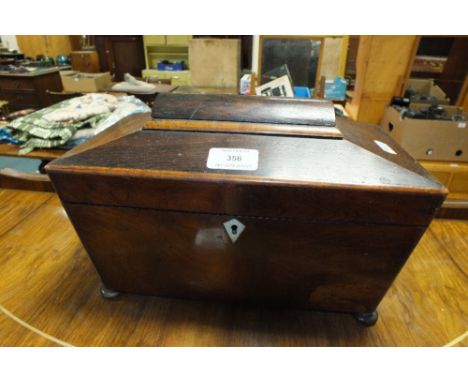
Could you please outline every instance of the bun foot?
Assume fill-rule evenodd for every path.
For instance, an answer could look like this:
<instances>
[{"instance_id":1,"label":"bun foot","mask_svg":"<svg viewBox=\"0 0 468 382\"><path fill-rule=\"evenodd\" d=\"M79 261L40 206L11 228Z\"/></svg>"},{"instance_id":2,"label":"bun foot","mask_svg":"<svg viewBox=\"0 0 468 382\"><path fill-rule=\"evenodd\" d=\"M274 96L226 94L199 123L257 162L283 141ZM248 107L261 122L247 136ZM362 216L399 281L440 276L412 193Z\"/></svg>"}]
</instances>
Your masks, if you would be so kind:
<instances>
[{"instance_id":1,"label":"bun foot","mask_svg":"<svg viewBox=\"0 0 468 382\"><path fill-rule=\"evenodd\" d=\"M103 285L100 289L101 296L107 299L112 299L118 297L120 294L120 292L116 290L108 288L107 288L104 286Z\"/></svg>"},{"instance_id":2,"label":"bun foot","mask_svg":"<svg viewBox=\"0 0 468 382\"><path fill-rule=\"evenodd\" d=\"M369 313L358 312L353 314L354 318L361 324L368 327L375 325L378 319L378 311L374 311Z\"/></svg>"}]
</instances>

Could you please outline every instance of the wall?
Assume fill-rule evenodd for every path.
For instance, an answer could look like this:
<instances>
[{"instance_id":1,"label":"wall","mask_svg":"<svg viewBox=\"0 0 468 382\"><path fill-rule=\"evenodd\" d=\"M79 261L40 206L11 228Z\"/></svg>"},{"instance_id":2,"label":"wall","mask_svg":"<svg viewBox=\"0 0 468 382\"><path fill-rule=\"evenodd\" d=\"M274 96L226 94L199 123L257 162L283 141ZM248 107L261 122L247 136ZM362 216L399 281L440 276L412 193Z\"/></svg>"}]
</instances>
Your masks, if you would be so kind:
<instances>
[{"instance_id":1,"label":"wall","mask_svg":"<svg viewBox=\"0 0 468 382\"><path fill-rule=\"evenodd\" d=\"M21 52L28 56L33 57L33 58L40 54L55 57L58 55L63 54L67 55L71 53L72 49L72 42L70 36L66 35L18 35L16 36Z\"/></svg>"}]
</instances>

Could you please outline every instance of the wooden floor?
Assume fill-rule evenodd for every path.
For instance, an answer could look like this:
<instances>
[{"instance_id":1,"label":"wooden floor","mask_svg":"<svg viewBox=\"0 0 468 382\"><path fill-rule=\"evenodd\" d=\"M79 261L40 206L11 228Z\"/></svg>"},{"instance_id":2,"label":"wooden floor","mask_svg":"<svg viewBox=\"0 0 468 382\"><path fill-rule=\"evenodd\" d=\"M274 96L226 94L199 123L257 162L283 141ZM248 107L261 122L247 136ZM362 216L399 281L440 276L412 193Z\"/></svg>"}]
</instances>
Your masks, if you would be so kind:
<instances>
[{"instance_id":1,"label":"wooden floor","mask_svg":"<svg viewBox=\"0 0 468 382\"><path fill-rule=\"evenodd\" d=\"M24 191L0 190L0 346L7 346L284 346L440 346L448 344L467 346L468 288L468 221L438 220L433 222L403 270L379 307L380 318L375 327L367 328L358 325L350 315L290 310L280 310L193 301L176 300L132 295L124 295L113 301L101 299L99 292L100 281L55 194Z\"/></svg>"}]
</instances>

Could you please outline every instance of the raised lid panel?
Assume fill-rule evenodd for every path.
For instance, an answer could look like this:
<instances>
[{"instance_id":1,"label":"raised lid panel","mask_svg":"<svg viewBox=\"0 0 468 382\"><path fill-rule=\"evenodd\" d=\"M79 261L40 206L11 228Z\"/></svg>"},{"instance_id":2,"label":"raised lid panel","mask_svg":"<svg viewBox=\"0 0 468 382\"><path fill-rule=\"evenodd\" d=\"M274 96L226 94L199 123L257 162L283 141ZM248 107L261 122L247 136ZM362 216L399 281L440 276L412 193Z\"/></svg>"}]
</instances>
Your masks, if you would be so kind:
<instances>
[{"instance_id":1,"label":"raised lid panel","mask_svg":"<svg viewBox=\"0 0 468 382\"><path fill-rule=\"evenodd\" d=\"M283 124L335 127L335 115L333 105L330 101L318 100L292 99L271 97L224 95L160 93L157 97L153 105L152 118L157 119L174 119L220 121Z\"/></svg>"}]
</instances>

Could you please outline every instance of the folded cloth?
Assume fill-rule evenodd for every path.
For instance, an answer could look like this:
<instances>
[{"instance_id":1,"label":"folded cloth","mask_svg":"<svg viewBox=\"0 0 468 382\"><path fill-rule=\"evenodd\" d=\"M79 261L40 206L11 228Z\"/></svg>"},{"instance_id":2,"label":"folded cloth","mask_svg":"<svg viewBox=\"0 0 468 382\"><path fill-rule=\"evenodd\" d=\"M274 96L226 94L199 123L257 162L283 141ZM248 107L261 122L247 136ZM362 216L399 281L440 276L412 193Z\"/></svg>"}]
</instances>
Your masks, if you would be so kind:
<instances>
[{"instance_id":1,"label":"folded cloth","mask_svg":"<svg viewBox=\"0 0 468 382\"><path fill-rule=\"evenodd\" d=\"M84 96L71 99L67 105L44 115L43 117L46 121L51 122L78 121L84 120L92 116L107 113L114 111L118 104L117 97L106 94L91 93Z\"/></svg>"},{"instance_id":2,"label":"folded cloth","mask_svg":"<svg viewBox=\"0 0 468 382\"><path fill-rule=\"evenodd\" d=\"M51 148L61 146L71 139L77 130L83 127L90 126L95 126L110 114L109 108L104 108L92 106L93 95L86 95L86 96L70 99L40 110L23 117L14 120L8 125L11 135L17 140L23 143L19 152L21 154L26 154L36 148ZM86 113L85 119L74 120L73 118L64 119L62 118L46 118L49 114L61 115L61 111L74 107L77 105L83 105L94 111L91 113ZM94 99L99 98L97 94ZM116 104L118 102L114 96Z\"/></svg>"},{"instance_id":3,"label":"folded cloth","mask_svg":"<svg viewBox=\"0 0 468 382\"><path fill-rule=\"evenodd\" d=\"M100 114L108 113L112 111L107 106L103 105L93 105L82 109L78 108L74 109L72 108L68 108L60 110L56 110L48 115L43 116L44 120L54 123L57 122L64 122L81 121L86 119L92 116Z\"/></svg>"},{"instance_id":4,"label":"folded cloth","mask_svg":"<svg viewBox=\"0 0 468 382\"><path fill-rule=\"evenodd\" d=\"M140 113L148 113L152 110L140 100L132 96L118 97L106 94L92 94L67 100L38 111L8 123L8 132L12 138L23 143L19 154L25 154L36 148L71 147L95 135L114 124L128 115Z\"/></svg>"},{"instance_id":5,"label":"folded cloth","mask_svg":"<svg viewBox=\"0 0 468 382\"><path fill-rule=\"evenodd\" d=\"M157 87L153 84L138 80L134 77L127 72L124 76L124 82L117 83L110 88L114 91L124 92L138 94L155 94Z\"/></svg>"},{"instance_id":6,"label":"folded cloth","mask_svg":"<svg viewBox=\"0 0 468 382\"><path fill-rule=\"evenodd\" d=\"M112 113L102 120L96 126L80 128L68 142L63 147L69 148L73 147L81 143L115 124L126 117L134 114L147 113L151 112L151 108L139 99L133 96L122 96L117 98L119 102L117 108Z\"/></svg>"}]
</instances>

